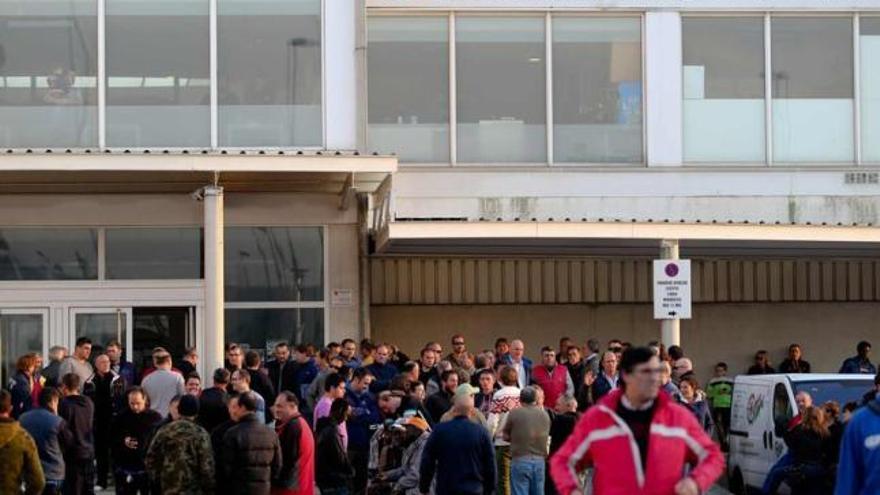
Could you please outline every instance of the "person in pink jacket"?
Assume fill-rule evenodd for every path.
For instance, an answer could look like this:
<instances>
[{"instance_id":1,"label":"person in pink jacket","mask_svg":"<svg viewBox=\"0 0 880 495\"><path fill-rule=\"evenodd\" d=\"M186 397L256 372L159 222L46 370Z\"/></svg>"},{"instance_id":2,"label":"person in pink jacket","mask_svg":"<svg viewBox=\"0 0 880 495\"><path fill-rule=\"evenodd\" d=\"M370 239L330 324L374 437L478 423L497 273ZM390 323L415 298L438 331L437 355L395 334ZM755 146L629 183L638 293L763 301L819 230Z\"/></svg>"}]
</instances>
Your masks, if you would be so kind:
<instances>
[{"instance_id":1,"label":"person in pink jacket","mask_svg":"<svg viewBox=\"0 0 880 495\"><path fill-rule=\"evenodd\" d=\"M708 490L724 470L724 460L720 449L703 430L690 411L675 403L665 394L660 394L660 362L650 349L640 347L627 350L621 359L620 366L623 388L609 393L585 413L576 426L574 432L550 460L551 475L561 495L581 495L584 491L577 474L590 466L594 469L592 493L596 495L698 495Z\"/></svg>"}]
</instances>

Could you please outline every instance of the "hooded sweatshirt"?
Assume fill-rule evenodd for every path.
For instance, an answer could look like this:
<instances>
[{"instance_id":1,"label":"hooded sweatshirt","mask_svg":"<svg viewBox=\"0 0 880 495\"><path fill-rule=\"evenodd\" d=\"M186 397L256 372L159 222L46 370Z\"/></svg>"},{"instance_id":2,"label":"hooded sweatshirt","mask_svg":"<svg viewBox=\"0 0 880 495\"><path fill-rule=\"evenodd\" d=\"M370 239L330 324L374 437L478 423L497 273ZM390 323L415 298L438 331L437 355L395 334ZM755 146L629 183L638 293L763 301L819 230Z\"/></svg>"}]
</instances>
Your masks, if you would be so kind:
<instances>
[{"instance_id":1,"label":"hooded sweatshirt","mask_svg":"<svg viewBox=\"0 0 880 495\"><path fill-rule=\"evenodd\" d=\"M72 435L72 443L64 455L67 462L75 461L90 460L95 458L93 422L94 410L93 402L87 397L80 395L73 395L62 398L59 407L59 416L66 421Z\"/></svg>"},{"instance_id":2,"label":"hooded sweatshirt","mask_svg":"<svg viewBox=\"0 0 880 495\"><path fill-rule=\"evenodd\" d=\"M7 494L18 493L23 480L26 485L26 494L40 494L45 486L45 480L36 445L34 441L26 431L14 420L7 418L0 418L0 468L0 493Z\"/></svg>"}]
</instances>

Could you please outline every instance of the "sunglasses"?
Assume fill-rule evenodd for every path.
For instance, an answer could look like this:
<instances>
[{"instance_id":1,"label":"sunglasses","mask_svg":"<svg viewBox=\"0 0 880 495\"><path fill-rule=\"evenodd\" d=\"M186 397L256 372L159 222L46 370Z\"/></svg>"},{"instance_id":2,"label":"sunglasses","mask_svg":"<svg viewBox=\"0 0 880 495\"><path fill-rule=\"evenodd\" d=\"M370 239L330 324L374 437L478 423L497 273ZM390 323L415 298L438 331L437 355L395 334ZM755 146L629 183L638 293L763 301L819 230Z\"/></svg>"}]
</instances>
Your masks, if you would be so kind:
<instances>
[{"instance_id":1,"label":"sunglasses","mask_svg":"<svg viewBox=\"0 0 880 495\"><path fill-rule=\"evenodd\" d=\"M618 347L614 346L616 347L610 347L609 350L613 352L619 352L623 350L623 348L622 347Z\"/></svg>"},{"instance_id":2,"label":"sunglasses","mask_svg":"<svg viewBox=\"0 0 880 495\"><path fill-rule=\"evenodd\" d=\"M453 345L457 346L461 345L465 345L465 343L460 341L456 342L453 342Z\"/></svg>"}]
</instances>

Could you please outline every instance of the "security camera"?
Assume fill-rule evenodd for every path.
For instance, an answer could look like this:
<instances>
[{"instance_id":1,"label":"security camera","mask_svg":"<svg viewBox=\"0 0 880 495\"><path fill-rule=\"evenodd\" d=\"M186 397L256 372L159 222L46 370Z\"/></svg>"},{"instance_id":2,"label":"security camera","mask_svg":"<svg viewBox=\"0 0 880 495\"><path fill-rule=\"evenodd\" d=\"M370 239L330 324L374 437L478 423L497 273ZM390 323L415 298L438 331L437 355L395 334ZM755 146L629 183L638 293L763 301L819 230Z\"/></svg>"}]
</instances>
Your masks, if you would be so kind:
<instances>
[{"instance_id":1,"label":"security camera","mask_svg":"<svg viewBox=\"0 0 880 495\"><path fill-rule=\"evenodd\" d=\"M191 193L191 197L196 201L200 202L204 200L204 188L199 188Z\"/></svg>"}]
</instances>

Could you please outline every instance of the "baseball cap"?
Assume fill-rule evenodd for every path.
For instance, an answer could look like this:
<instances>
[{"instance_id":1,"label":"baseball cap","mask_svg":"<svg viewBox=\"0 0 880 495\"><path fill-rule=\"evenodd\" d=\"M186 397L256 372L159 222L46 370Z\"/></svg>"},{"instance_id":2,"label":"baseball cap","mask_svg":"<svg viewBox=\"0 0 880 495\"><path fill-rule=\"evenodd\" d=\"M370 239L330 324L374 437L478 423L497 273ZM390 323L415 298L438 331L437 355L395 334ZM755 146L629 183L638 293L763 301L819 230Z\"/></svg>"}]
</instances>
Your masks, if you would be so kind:
<instances>
[{"instance_id":1,"label":"baseball cap","mask_svg":"<svg viewBox=\"0 0 880 495\"><path fill-rule=\"evenodd\" d=\"M455 391L454 395L454 399L458 399L469 396L473 396L478 393L478 389L474 387L467 383L458 386Z\"/></svg>"}]
</instances>

